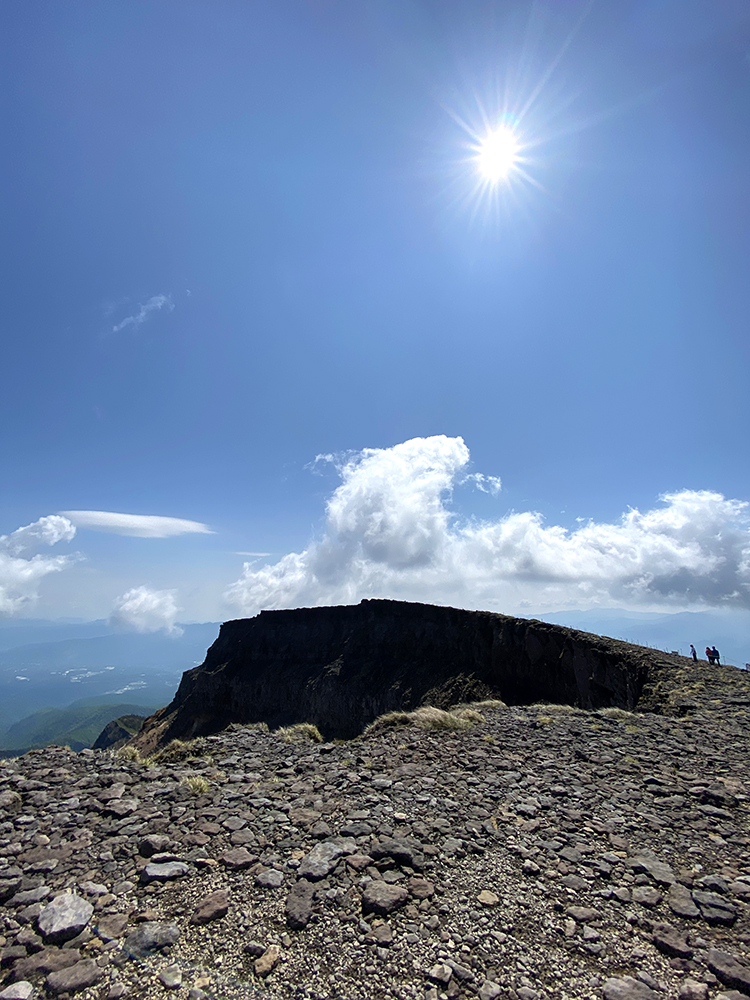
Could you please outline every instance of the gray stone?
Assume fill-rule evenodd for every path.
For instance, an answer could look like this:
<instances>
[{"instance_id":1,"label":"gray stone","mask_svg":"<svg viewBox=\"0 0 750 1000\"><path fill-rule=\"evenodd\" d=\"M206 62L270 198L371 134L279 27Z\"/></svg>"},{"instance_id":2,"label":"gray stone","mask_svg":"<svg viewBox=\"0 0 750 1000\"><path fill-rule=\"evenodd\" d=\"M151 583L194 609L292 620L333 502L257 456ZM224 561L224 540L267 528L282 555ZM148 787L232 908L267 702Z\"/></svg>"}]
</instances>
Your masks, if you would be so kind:
<instances>
[{"instance_id":1,"label":"gray stone","mask_svg":"<svg viewBox=\"0 0 750 1000\"><path fill-rule=\"evenodd\" d=\"M718 949L709 949L706 961L711 972L725 985L745 993L750 993L750 969L729 953Z\"/></svg>"},{"instance_id":2,"label":"gray stone","mask_svg":"<svg viewBox=\"0 0 750 1000\"><path fill-rule=\"evenodd\" d=\"M700 911L693 901L690 891L683 884L675 883L670 889L667 902L671 910L677 915L686 918L696 918L700 916Z\"/></svg>"},{"instance_id":3,"label":"gray stone","mask_svg":"<svg viewBox=\"0 0 750 1000\"><path fill-rule=\"evenodd\" d=\"M96 924L96 932L105 942L117 939L123 935L128 925L128 919L126 914L118 913L105 916L99 919Z\"/></svg>"},{"instance_id":4,"label":"gray stone","mask_svg":"<svg viewBox=\"0 0 750 1000\"><path fill-rule=\"evenodd\" d=\"M81 933L90 921L94 911L93 905L81 897L74 894L64 894L57 897L42 910L38 919L38 928L45 941L59 944L71 939Z\"/></svg>"},{"instance_id":5,"label":"gray stone","mask_svg":"<svg viewBox=\"0 0 750 1000\"><path fill-rule=\"evenodd\" d=\"M257 862L257 857L253 855L244 847L235 847L224 852L220 859L223 864L231 870L237 871L247 869Z\"/></svg>"},{"instance_id":6,"label":"gray stone","mask_svg":"<svg viewBox=\"0 0 750 1000\"><path fill-rule=\"evenodd\" d=\"M373 912L382 915L388 914L402 906L407 902L409 895L406 889L399 885L387 883L381 880L373 880L366 885L362 898L362 907L363 913Z\"/></svg>"},{"instance_id":7,"label":"gray stone","mask_svg":"<svg viewBox=\"0 0 750 1000\"><path fill-rule=\"evenodd\" d=\"M318 844L302 859L298 871L300 877L315 881L326 877L334 868L345 852L343 848L333 842L327 841Z\"/></svg>"},{"instance_id":8,"label":"gray stone","mask_svg":"<svg viewBox=\"0 0 750 1000\"><path fill-rule=\"evenodd\" d=\"M728 900L716 893L697 890L692 893L693 900L699 905L703 918L708 924L723 925L730 925L735 922L737 915L737 907Z\"/></svg>"},{"instance_id":9,"label":"gray stone","mask_svg":"<svg viewBox=\"0 0 750 1000\"><path fill-rule=\"evenodd\" d=\"M291 929L300 930L306 926L312 914L312 905L314 886L305 879L300 879L293 887L287 897L285 903L286 922Z\"/></svg>"},{"instance_id":10,"label":"gray stone","mask_svg":"<svg viewBox=\"0 0 750 1000\"><path fill-rule=\"evenodd\" d=\"M598 918L600 915L597 910L589 907L575 906L568 906L565 912L577 922L582 923L587 923Z\"/></svg>"},{"instance_id":11,"label":"gray stone","mask_svg":"<svg viewBox=\"0 0 750 1000\"><path fill-rule=\"evenodd\" d=\"M442 963L438 963L431 968L427 974L428 978L434 982L437 982L447 986L453 974L453 970L446 964Z\"/></svg>"},{"instance_id":12,"label":"gray stone","mask_svg":"<svg viewBox=\"0 0 750 1000\"><path fill-rule=\"evenodd\" d=\"M13 984L0 992L0 1000L30 1000L33 994L34 988L30 982L26 981L21 981Z\"/></svg>"},{"instance_id":13,"label":"gray stone","mask_svg":"<svg viewBox=\"0 0 750 1000\"><path fill-rule=\"evenodd\" d=\"M497 1000L502 994L502 988L496 982L486 979L478 991L479 1000Z\"/></svg>"},{"instance_id":14,"label":"gray stone","mask_svg":"<svg viewBox=\"0 0 750 1000\"><path fill-rule=\"evenodd\" d=\"M633 871L646 873L658 883L664 885L674 885L677 880L670 866L660 860L652 851L645 851L625 860L627 864Z\"/></svg>"},{"instance_id":15,"label":"gray stone","mask_svg":"<svg viewBox=\"0 0 750 1000\"><path fill-rule=\"evenodd\" d=\"M190 919L190 924L204 925L214 920L219 919L227 914L229 907L229 899L227 890L217 890L202 899L197 905Z\"/></svg>"},{"instance_id":16,"label":"gray stone","mask_svg":"<svg viewBox=\"0 0 750 1000\"><path fill-rule=\"evenodd\" d=\"M663 953L673 957L691 959L693 955L693 949L686 943L685 934L669 924L662 923L654 925L653 940L654 946Z\"/></svg>"},{"instance_id":17,"label":"gray stone","mask_svg":"<svg viewBox=\"0 0 750 1000\"><path fill-rule=\"evenodd\" d=\"M268 888L280 888L284 882L284 877L283 873L275 869L268 869L256 875L255 882L259 887Z\"/></svg>"},{"instance_id":18,"label":"gray stone","mask_svg":"<svg viewBox=\"0 0 750 1000\"><path fill-rule=\"evenodd\" d=\"M571 846L566 846L559 851L559 857L572 864L579 864L582 860L583 856L579 850Z\"/></svg>"},{"instance_id":19,"label":"gray stone","mask_svg":"<svg viewBox=\"0 0 750 1000\"><path fill-rule=\"evenodd\" d=\"M603 989L605 1000L658 1000L659 995L645 984L630 976L613 977L606 980Z\"/></svg>"},{"instance_id":20,"label":"gray stone","mask_svg":"<svg viewBox=\"0 0 750 1000\"><path fill-rule=\"evenodd\" d=\"M157 921L149 921L138 925L127 937L124 944L125 950L138 957L146 957L162 951L176 943L180 936L180 931L176 924Z\"/></svg>"},{"instance_id":21,"label":"gray stone","mask_svg":"<svg viewBox=\"0 0 750 1000\"><path fill-rule=\"evenodd\" d=\"M14 969L14 977L18 980L35 980L52 972L58 971L74 964L80 960L80 953L75 949L59 949L55 947L50 947L17 962Z\"/></svg>"},{"instance_id":22,"label":"gray stone","mask_svg":"<svg viewBox=\"0 0 750 1000\"><path fill-rule=\"evenodd\" d=\"M0 810L5 810L12 814L20 812L22 804L22 799L19 794L8 789L0 792Z\"/></svg>"},{"instance_id":23,"label":"gray stone","mask_svg":"<svg viewBox=\"0 0 750 1000\"><path fill-rule=\"evenodd\" d=\"M143 881L169 881L183 877L189 873L189 867L186 863L178 861L169 861L161 863L150 863L145 866L142 876Z\"/></svg>"},{"instance_id":24,"label":"gray stone","mask_svg":"<svg viewBox=\"0 0 750 1000\"><path fill-rule=\"evenodd\" d=\"M92 960L85 959L65 969L50 974L46 981L47 990L55 994L76 992L94 985L103 977L105 971Z\"/></svg>"},{"instance_id":25,"label":"gray stone","mask_svg":"<svg viewBox=\"0 0 750 1000\"><path fill-rule=\"evenodd\" d=\"M170 837L164 834L149 834L141 839L138 844L138 852L144 858L148 858L166 850L170 843Z\"/></svg>"},{"instance_id":26,"label":"gray stone","mask_svg":"<svg viewBox=\"0 0 750 1000\"><path fill-rule=\"evenodd\" d=\"M162 970L159 975L159 980L166 989L179 989L182 984L182 971L179 965L173 964Z\"/></svg>"},{"instance_id":27,"label":"gray stone","mask_svg":"<svg viewBox=\"0 0 750 1000\"><path fill-rule=\"evenodd\" d=\"M16 944L24 947L28 953L34 953L42 950L44 946L41 939L31 928L27 926L16 937Z\"/></svg>"},{"instance_id":28,"label":"gray stone","mask_svg":"<svg viewBox=\"0 0 750 1000\"><path fill-rule=\"evenodd\" d=\"M222 826L231 832L236 832L246 827L247 823L246 821L238 816L231 816L222 822Z\"/></svg>"},{"instance_id":29,"label":"gray stone","mask_svg":"<svg viewBox=\"0 0 750 1000\"><path fill-rule=\"evenodd\" d=\"M369 852L373 859L378 860L389 857L400 865L406 865L415 869L420 869L424 862L421 844L412 838L400 838L382 837Z\"/></svg>"},{"instance_id":30,"label":"gray stone","mask_svg":"<svg viewBox=\"0 0 750 1000\"><path fill-rule=\"evenodd\" d=\"M244 945L243 950L246 954L251 955L254 959L259 957L266 951L266 946L256 941L252 941Z\"/></svg>"},{"instance_id":31,"label":"gray stone","mask_svg":"<svg viewBox=\"0 0 750 1000\"><path fill-rule=\"evenodd\" d=\"M453 856L463 849L463 841L457 838L451 837L447 837L442 844L442 852L447 856Z\"/></svg>"},{"instance_id":32,"label":"gray stone","mask_svg":"<svg viewBox=\"0 0 750 1000\"><path fill-rule=\"evenodd\" d=\"M276 966L280 960L281 954L281 950L279 946L272 943L254 963L254 970L257 975L262 978L268 975Z\"/></svg>"},{"instance_id":33,"label":"gray stone","mask_svg":"<svg viewBox=\"0 0 750 1000\"><path fill-rule=\"evenodd\" d=\"M656 907L661 901L663 897L661 893L652 886L635 886L632 891L632 902L637 903L650 908Z\"/></svg>"},{"instance_id":34,"label":"gray stone","mask_svg":"<svg viewBox=\"0 0 750 1000\"><path fill-rule=\"evenodd\" d=\"M15 894L8 902L8 906L19 907L26 906L47 899L51 893L51 889L47 886L40 886L35 889L22 891Z\"/></svg>"},{"instance_id":35,"label":"gray stone","mask_svg":"<svg viewBox=\"0 0 750 1000\"><path fill-rule=\"evenodd\" d=\"M687 978L680 984L678 992L679 1000L707 1000L708 996L708 984Z\"/></svg>"},{"instance_id":36,"label":"gray stone","mask_svg":"<svg viewBox=\"0 0 750 1000\"><path fill-rule=\"evenodd\" d=\"M123 818L135 812L138 808L140 804L139 799L127 798L121 798L108 802L105 808L105 813L116 816L118 818Z\"/></svg>"}]
</instances>

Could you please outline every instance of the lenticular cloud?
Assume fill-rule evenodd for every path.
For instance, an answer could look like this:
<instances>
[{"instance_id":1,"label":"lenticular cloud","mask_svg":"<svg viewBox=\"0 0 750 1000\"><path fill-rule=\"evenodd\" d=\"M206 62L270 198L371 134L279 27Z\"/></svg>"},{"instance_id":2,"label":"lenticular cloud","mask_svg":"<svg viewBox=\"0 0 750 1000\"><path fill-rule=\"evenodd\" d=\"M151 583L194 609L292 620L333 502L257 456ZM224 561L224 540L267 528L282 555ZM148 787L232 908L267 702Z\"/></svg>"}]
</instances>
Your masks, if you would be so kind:
<instances>
[{"instance_id":1,"label":"lenticular cloud","mask_svg":"<svg viewBox=\"0 0 750 1000\"><path fill-rule=\"evenodd\" d=\"M50 556L40 554L37 550L45 546L50 546L62 541L70 541L76 535L76 527L67 519L59 514L43 517L33 523L17 529L10 534L0 536L0 615L12 616L35 602L38 596L38 584L45 575L63 570L75 560L75 556Z\"/></svg>"},{"instance_id":2,"label":"lenticular cloud","mask_svg":"<svg viewBox=\"0 0 750 1000\"><path fill-rule=\"evenodd\" d=\"M435 437L413 439L388 449L367 449L336 463L342 481L327 501L324 534L299 553L290 553L273 565L244 564L242 577L229 587L224 597L246 615L261 609L357 602L364 597L386 597L512 612L531 605L539 611L596 604L671 609L694 606L750 607L750 505L710 491L684 491L663 495L659 506L643 513L631 509L615 523L587 523L574 530L546 524L537 512L513 512L494 521L460 520L449 508L452 487L471 480L478 487L477 473L466 475L470 452L461 438ZM499 480L479 476L479 481L499 490Z\"/></svg>"}]
</instances>

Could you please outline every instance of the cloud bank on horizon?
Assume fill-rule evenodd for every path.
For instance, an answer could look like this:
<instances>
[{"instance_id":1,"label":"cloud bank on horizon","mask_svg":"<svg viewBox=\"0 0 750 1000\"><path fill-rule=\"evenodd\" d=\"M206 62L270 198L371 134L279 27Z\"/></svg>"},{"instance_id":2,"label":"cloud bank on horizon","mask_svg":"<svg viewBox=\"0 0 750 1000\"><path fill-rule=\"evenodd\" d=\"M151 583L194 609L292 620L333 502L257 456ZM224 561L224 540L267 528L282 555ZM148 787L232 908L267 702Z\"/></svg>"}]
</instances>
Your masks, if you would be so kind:
<instances>
[{"instance_id":1,"label":"cloud bank on horizon","mask_svg":"<svg viewBox=\"0 0 750 1000\"><path fill-rule=\"evenodd\" d=\"M98 511L68 511L47 516L0 537L0 616L12 617L27 611L38 599L40 582L49 574L65 570L84 557L79 553L53 556L38 551L61 542L71 542L81 528L140 538L167 538L187 534L214 534L208 526L199 522L177 518L152 515L136 515ZM116 601L111 620L116 627L147 631L165 630L174 636L183 633L174 623L179 610L174 597L174 591L156 591L136 586Z\"/></svg>"},{"instance_id":2,"label":"cloud bank on horizon","mask_svg":"<svg viewBox=\"0 0 750 1000\"><path fill-rule=\"evenodd\" d=\"M41 554L38 549L54 545L61 541L70 542L76 534L76 527L62 515L48 515L9 534L0 536L0 615L7 616L16 615L36 600L38 585L45 576L64 569L78 559L75 555L50 556Z\"/></svg>"},{"instance_id":3,"label":"cloud bank on horizon","mask_svg":"<svg viewBox=\"0 0 750 1000\"><path fill-rule=\"evenodd\" d=\"M368 597L394 598L493 610L533 606L537 611L597 605L672 610L694 607L750 607L750 504L710 491L683 490L660 497L662 506L648 511L629 510L615 523L589 522L574 530L548 524L535 512L512 512L495 520L459 519L448 507L453 487L467 481L494 494L500 487L497 478L466 473L470 454L462 438L436 437L412 439L387 449L366 449L340 460L324 455L323 459L335 462L342 481L328 500L322 538L268 566L245 562L242 576L225 591L225 599L247 616L268 609L355 602Z\"/></svg>"},{"instance_id":4,"label":"cloud bank on horizon","mask_svg":"<svg viewBox=\"0 0 750 1000\"><path fill-rule=\"evenodd\" d=\"M176 592L172 590L156 590L143 586L131 589L117 599L108 624L117 629L149 633L163 630L175 637L182 635L184 630L175 623L180 610L176 600Z\"/></svg>"}]
</instances>

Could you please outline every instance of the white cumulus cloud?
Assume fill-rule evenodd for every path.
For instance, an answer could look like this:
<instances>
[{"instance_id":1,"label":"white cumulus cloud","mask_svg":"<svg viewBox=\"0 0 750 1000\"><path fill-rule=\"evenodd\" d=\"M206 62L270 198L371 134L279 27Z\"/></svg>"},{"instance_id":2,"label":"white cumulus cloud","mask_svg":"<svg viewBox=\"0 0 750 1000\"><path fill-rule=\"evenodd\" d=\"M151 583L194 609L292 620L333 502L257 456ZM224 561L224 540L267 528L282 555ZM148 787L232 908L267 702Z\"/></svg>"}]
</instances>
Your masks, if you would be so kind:
<instances>
[{"instance_id":1,"label":"white cumulus cloud","mask_svg":"<svg viewBox=\"0 0 750 1000\"><path fill-rule=\"evenodd\" d=\"M413 439L387 449L366 449L337 463L341 481L327 502L322 538L268 566L246 563L241 577L226 590L225 599L247 615L262 609L355 602L365 597L387 597L512 612L530 604L538 610L591 605L645 607L733 606L750 607L750 505L711 491L682 491L661 496L659 506L645 512L631 510L613 523L584 523L575 530L547 524L537 512L513 512L493 520L458 519L448 507L453 487L468 480L487 492L498 493L499 479L465 472L470 454L462 438L437 437Z\"/></svg>"},{"instance_id":2,"label":"white cumulus cloud","mask_svg":"<svg viewBox=\"0 0 750 1000\"><path fill-rule=\"evenodd\" d=\"M183 630L175 623L180 610L176 602L175 590L155 590L144 586L140 586L129 590L115 601L115 605L110 617L110 624L116 628L146 633L163 630L175 637L183 634Z\"/></svg>"},{"instance_id":3,"label":"white cumulus cloud","mask_svg":"<svg viewBox=\"0 0 750 1000\"><path fill-rule=\"evenodd\" d=\"M69 510L60 513L77 527L128 536L151 538L165 538L191 533L213 534L212 530L203 523L179 518L151 515L140 515L103 511Z\"/></svg>"},{"instance_id":4,"label":"white cumulus cloud","mask_svg":"<svg viewBox=\"0 0 750 1000\"><path fill-rule=\"evenodd\" d=\"M132 326L136 328L144 323L152 312L167 308L169 312L175 309L170 295L159 294L150 298L147 302L140 304L137 312L125 318L111 329L113 333L117 333L128 326Z\"/></svg>"},{"instance_id":5,"label":"white cumulus cloud","mask_svg":"<svg viewBox=\"0 0 750 1000\"><path fill-rule=\"evenodd\" d=\"M0 535L0 615L11 616L33 604L38 596L38 584L45 576L64 569L75 561L75 556L53 556L43 555L36 550L45 547L72 540L76 533L76 527L62 515L48 515L33 523L17 529L8 535Z\"/></svg>"}]
</instances>

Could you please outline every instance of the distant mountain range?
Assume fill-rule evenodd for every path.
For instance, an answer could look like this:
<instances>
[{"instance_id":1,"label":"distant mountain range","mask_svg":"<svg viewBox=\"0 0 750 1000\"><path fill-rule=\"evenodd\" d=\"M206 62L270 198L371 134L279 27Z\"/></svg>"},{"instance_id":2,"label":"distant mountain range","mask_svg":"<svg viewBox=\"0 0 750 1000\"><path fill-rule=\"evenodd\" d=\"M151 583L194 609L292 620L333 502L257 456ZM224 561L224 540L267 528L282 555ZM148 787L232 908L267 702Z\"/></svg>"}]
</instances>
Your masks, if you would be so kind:
<instances>
[{"instance_id":1,"label":"distant mountain range","mask_svg":"<svg viewBox=\"0 0 750 1000\"><path fill-rule=\"evenodd\" d=\"M59 708L91 699L117 706L115 715L124 714L126 706L162 706L171 701L183 671L203 662L208 647L218 635L219 623L185 624L182 636L171 637L163 633L119 633L112 630L105 621L85 622L22 621L0 622L0 746L9 727L40 709Z\"/></svg>"},{"instance_id":2,"label":"distant mountain range","mask_svg":"<svg viewBox=\"0 0 750 1000\"><path fill-rule=\"evenodd\" d=\"M155 707L125 703L108 703L106 699L86 699L63 708L46 708L32 714L10 726L0 737L0 756L9 757L18 756L32 749L43 747L51 744L67 746L76 751L90 747L105 728L112 720L121 716L147 716L153 713Z\"/></svg>"},{"instance_id":3,"label":"distant mountain range","mask_svg":"<svg viewBox=\"0 0 750 1000\"><path fill-rule=\"evenodd\" d=\"M220 623L184 624L182 636L171 637L163 633L117 633L104 621L0 620L0 755L51 742L89 744L110 720L124 714L146 714L171 702L183 672L203 662L208 648L218 636ZM722 612L643 613L614 609L594 609L586 611L574 610L534 616L545 621L656 648L688 654L691 641L701 657L706 645L717 645L723 662L742 667L750 661L750 611Z\"/></svg>"}]
</instances>

